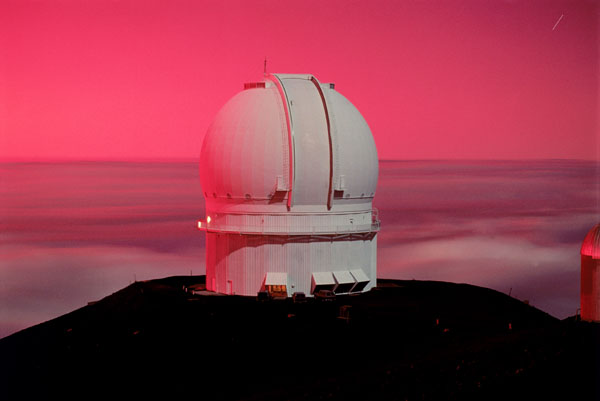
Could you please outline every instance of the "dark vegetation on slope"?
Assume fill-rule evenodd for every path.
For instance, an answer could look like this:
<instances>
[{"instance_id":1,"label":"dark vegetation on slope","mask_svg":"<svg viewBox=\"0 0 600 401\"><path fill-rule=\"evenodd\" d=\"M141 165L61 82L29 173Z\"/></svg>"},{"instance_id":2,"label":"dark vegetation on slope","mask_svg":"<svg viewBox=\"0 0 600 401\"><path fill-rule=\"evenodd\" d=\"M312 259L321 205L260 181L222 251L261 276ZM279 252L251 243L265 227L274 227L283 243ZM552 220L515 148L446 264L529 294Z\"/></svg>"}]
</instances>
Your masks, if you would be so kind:
<instances>
[{"instance_id":1,"label":"dark vegetation on slope","mask_svg":"<svg viewBox=\"0 0 600 401\"><path fill-rule=\"evenodd\" d=\"M169 278L135 283L95 303L58 318L22 331L0 340L0 399L64 398L181 397L200 399L286 400L351 399L375 400L470 399L597 399L600 330L597 325L578 322L574 319L560 321L535 308L495 291L469 285L438 282L379 280L377 289L357 296L340 296L333 303L277 301L261 302L247 297L194 295L182 289L205 282L203 276ZM350 304L348 319L339 319L340 308Z\"/></svg>"}]
</instances>

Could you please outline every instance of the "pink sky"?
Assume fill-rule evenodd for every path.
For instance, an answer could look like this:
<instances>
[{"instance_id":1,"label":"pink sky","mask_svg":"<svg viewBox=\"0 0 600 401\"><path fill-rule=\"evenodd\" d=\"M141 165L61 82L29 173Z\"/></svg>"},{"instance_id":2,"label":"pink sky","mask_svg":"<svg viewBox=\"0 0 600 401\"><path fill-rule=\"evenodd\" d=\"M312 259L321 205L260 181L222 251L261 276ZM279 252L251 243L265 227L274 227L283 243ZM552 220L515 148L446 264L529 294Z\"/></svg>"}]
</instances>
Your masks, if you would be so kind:
<instances>
[{"instance_id":1,"label":"pink sky","mask_svg":"<svg viewBox=\"0 0 600 401\"><path fill-rule=\"evenodd\" d=\"M491 0L447 1L210 1L151 1L5 0L0 3L0 159L81 159L198 158L204 133L219 108L247 82L261 79L265 54L270 72L311 73L323 82L336 82L336 88L357 106L372 128L381 159L473 158L563 158L598 159L598 39L599 1Z\"/></svg>"}]
</instances>

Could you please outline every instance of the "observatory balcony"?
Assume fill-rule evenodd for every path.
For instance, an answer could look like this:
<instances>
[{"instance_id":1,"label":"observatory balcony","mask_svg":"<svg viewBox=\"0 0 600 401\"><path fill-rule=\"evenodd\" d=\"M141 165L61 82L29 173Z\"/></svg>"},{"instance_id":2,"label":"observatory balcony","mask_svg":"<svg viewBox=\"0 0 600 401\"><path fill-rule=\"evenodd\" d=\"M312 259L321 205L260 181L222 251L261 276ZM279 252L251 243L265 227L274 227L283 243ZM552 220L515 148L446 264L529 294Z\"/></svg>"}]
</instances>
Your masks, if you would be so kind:
<instances>
[{"instance_id":1,"label":"observatory balcony","mask_svg":"<svg viewBox=\"0 0 600 401\"><path fill-rule=\"evenodd\" d=\"M370 212L334 215L330 214L315 215L297 214L271 215L225 214L216 214L198 222L198 228L209 232L238 234L279 235L340 235L377 233L380 228L377 208Z\"/></svg>"}]
</instances>

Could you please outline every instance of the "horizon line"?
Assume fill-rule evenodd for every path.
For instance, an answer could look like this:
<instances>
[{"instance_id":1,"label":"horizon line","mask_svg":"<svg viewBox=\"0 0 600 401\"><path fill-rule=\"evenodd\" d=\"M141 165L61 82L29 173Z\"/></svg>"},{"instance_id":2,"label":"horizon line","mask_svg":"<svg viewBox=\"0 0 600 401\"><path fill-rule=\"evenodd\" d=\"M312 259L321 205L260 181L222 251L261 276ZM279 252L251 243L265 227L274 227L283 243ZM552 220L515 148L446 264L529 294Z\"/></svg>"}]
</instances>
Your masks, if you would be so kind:
<instances>
[{"instance_id":1,"label":"horizon line","mask_svg":"<svg viewBox=\"0 0 600 401\"><path fill-rule=\"evenodd\" d=\"M0 163L4 164L13 163L66 163L99 162L134 163L196 163L200 161L200 157L195 158L183 157L179 158L175 157L155 158L61 158L4 158L0 157ZM382 159L378 159L379 162L395 162L442 161L571 161L594 162L600 162L600 159L563 158L559 157L537 157L535 158L408 158L392 159L388 158Z\"/></svg>"}]
</instances>

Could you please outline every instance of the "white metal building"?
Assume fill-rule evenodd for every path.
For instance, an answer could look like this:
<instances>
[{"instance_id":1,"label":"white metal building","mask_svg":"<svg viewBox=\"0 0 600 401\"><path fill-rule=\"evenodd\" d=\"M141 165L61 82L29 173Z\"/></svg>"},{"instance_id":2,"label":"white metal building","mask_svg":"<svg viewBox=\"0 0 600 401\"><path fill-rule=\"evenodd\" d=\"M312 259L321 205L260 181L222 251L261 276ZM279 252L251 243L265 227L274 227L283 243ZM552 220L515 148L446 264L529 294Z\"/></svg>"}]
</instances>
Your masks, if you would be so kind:
<instances>
[{"instance_id":1,"label":"white metal building","mask_svg":"<svg viewBox=\"0 0 600 401\"><path fill-rule=\"evenodd\" d=\"M205 137L201 154L200 171L202 187L206 201L206 218L198 222L198 227L206 232L206 269L207 289L221 293L254 296L259 291L284 291L289 297L295 292L303 292L308 296L318 289L331 289L338 293L369 291L376 283L378 215L372 206L378 175L378 161L376 147L369 127L357 109L330 84L321 84L314 76L305 74L270 74L261 82L245 84L244 90L229 100L216 116Z\"/></svg>"}]
</instances>

